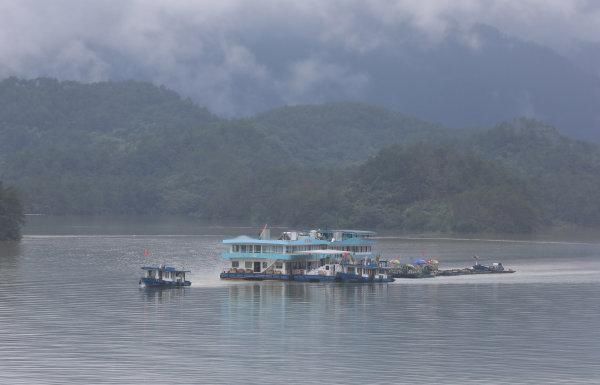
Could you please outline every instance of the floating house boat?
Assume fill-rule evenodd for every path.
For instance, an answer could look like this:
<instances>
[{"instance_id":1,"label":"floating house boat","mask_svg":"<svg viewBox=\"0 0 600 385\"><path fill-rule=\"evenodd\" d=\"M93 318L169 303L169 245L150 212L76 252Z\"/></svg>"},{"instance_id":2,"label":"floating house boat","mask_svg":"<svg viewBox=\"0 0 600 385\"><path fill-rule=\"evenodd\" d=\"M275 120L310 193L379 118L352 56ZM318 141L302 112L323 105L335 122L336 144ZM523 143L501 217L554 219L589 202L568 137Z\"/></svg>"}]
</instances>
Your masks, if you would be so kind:
<instances>
[{"instance_id":1,"label":"floating house boat","mask_svg":"<svg viewBox=\"0 0 600 385\"><path fill-rule=\"evenodd\" d=\"M143 266L144 274L138 284L148 287L175 287L190 286L191 282L186 280L186 273L191 272L188 270L181 270L171 267L163 265L158 266Z\"/></svg>"},{"instance_id":2,"label":"floating house boat","mask_svg":"<svg viewBox=\"0 0 600 385\"><path fill-rule=\"evenodd\" d=\"M223 279L263 280L273 280L315 282L354 282L358 283L381 282L391 282L395 280L389 276L387 264L375 258L372 249L374 242L372 238L375 233L368 231L346 230L313 230L305 232L288 231L283 233L276 239L270 239L270 230L265 227L258 238L243 236L222 241L229 249L222 255L229 265L220 276Z\"/></svg>"}]
</instances>

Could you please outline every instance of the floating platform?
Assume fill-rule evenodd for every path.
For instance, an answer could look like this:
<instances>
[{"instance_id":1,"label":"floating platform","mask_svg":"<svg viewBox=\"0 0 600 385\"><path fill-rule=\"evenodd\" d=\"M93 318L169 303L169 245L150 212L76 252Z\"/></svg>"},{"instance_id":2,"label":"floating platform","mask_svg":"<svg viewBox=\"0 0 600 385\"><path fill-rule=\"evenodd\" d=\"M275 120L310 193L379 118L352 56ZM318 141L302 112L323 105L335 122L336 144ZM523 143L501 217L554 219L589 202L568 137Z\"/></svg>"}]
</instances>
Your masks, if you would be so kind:
<instances>
[{"instance_id":1,"label":"floating platform","mask_svg":"<svg viewBox=\"0 0 600 385\"><path fill-rule=\"evenodd\" d=\"M414 279L421 278L433 278L439 276L452 276L467 275L490 274L506 274L515 273L516 271L512 269L505 269L501 263L494 263L489 266L482 265L477 263L471 267L454 269L438 269L438 262L434 260L430 260L420 264L415 264L418 266L408 265L404 265L404 268L391 269L391 276L395 278L410 278Z\"/></svg>"},{"instance_id":2,"label":"floating platform","mask_svg":"<svg viewBox=\"0 0 600 385\"><path fill-rule=\"evenodd\" d=\"M309 275L305 274L301 275L277 274L247 273L238 273L224 272L220 274L220 279L241 280L255 281L272 280L285 281L308 282L328 282L351 283L386 283L393 282L395 278L377 275L371 278L357 275L355 274L339 273L334 276L320 275Z\"/></svg>"},{"instance_id":3,"label":"floating platform","mask_svg":"<svg viewBox=\"0 0 600 385\"><path fill-rule=\"evenodd\" d=\"M489 274L502 274L515 273L516 270L509 269L500 271L484 270L477 270L470 268L465 268L461 269L457 269L439 270L435 276L451 276L466 275Z\"/></svg>"}]
</instances>

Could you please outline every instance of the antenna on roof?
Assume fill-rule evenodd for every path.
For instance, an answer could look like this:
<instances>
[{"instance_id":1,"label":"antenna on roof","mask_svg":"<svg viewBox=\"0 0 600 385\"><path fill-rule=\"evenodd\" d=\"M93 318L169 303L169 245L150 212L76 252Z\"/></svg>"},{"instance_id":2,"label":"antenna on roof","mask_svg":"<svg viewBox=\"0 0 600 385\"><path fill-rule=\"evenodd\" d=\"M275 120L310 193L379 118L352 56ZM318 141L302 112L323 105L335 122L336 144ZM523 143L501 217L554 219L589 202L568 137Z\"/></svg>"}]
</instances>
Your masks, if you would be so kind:
<instances>
[{"instance_id":1,"label":"antenna on roof","mask_svg":"<svg viewBox=\"0 0 600 385\"><path fill-rule=\"evenodd\" d=\"M266 223L259 235L259 239L270 239L270 228L269 230Z\"/></svg>"}]
</instances>

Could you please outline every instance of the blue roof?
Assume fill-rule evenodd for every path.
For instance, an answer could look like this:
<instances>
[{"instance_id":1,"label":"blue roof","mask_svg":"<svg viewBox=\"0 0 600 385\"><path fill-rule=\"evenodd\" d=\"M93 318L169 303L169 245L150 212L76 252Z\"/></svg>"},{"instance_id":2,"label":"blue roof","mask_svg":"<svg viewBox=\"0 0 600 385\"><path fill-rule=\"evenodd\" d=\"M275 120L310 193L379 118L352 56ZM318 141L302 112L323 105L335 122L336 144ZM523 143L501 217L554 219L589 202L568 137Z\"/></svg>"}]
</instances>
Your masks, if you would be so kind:
<instances>
[{"instance_id":1,"label":"blue roof","mask_svg":"<svg viewBox=\"0 0 600 385\"><path fill-rule=\"evenodd\" d=\"M373 231L363 230L347 230L349 229L344 230L340 229L334 229L332 230L321 230L321 233L326 233L341 232L347 234L367 235L374 235L377 233Z\"/></svg>"},{"instance_id":2,"label":"blue roof","mask_svg":"<svg viewBox=\"0 0 600 385\"><path fill-rule=\"evenodd\" d=\"M343 246L362 245L371 245L375 243L374 241L370 239L360 238L347 238L349 239L341 240L337 240L330 243L331 245L336 246Z\"/></svg>"},{"instance_id":3,"label":"blue roof","mask_svg":"<svg viewBox=\"0 0 600 385\"><path fill-rule=\"evenodd\" d=\"M160 266L143 266L142 269L145 270L160 270L168 272L192 272L189 270L183 270L177 269L173 267L165 266L161 268Z\"/></svg>"},{"instance_id":4,"label":"blue roof","mask_svg":"<svg viewBox=\"0 0 600 385\"><path fill-rule=\"evenodd\" d=\"M235 238L223 240L223 244L250 244L263 245L261 244L270 245L305 245L309 244L316 245L326 245L330 243L325 240L321 240L313 238L306 238L294 241L290 240L269 240L247 237L249 236L240 236Z\"/></svg>"}]
</instances>

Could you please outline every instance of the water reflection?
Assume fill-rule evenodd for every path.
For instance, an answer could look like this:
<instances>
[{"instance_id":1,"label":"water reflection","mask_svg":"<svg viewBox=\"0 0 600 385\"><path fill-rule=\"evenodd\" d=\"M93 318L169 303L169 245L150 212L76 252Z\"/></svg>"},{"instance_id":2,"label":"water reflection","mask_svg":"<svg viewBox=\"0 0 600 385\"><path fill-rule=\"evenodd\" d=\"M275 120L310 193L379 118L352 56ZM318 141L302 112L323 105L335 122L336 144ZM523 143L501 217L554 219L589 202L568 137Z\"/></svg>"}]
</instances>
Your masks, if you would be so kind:
<instances>
[{"instance_id":1,"label":"water reflection","mask_svg":"<svg viewBox=\"0 0 600 385\"><path fill-rule=\"evenodd\" d=\"M6 241L0 241L0 263L6 264L13 263L22 252L22 247L20 242Z\"/></svg>"},{"instance_id":2,"label":"water reflection","mask_svg":"<svg viewBox=\"0 0 600 385\"><path fill-rule=\"evenodd\" d=\"M0 273L3 277L0 281L0 287L4 286L9 287L13 286L19 282L20 276L18 273L19 256L22 255L22 245L18 242L7 241L9 242L0 242Z\"/></svg>"},{"instance_id":3,"label":"water reflection","mask_svg":"<svg viewBox=\"0 0 600 385\"><path fill-rule=\"evenodd\" d=\"M565 245L549 244L488 247L490 243L437 241L426 248L440 250L442 260L462 265L487 245L486 255L520 271L510 277L455 277L371 285L267 282L236 283L218 280L218 237L62 236L25 237L21 245L0 245L0 342L0 383L16 384L109 383L145 384L149 382L203 383L218 384L245 383L277 384L424 383L600 383L600 333L596 327L600 310L600 245ZM138 288L141 265L167 258L175 265L188 266L194 271L191 288ZM405 241L390 240L380 243L385 254L394 255L402 248L417 256L421 247ZM151 248L152 257L144 258L142 249ZM565 279L565 267L571 267Z\"/></svg>"},{"instance_id":4,"label":"water reflection","mask_svg":"<svg viewBox=\"0 0 600 385\"><path fill-rule=\"evenodd\" d=\"M270 307L278 303L290 305L299 305L308 304L312 306L329 308L344 306L350 303L357 305L367 304L373 297L386 296L389 290L389 284L343 284L279 282L267 282L232 285L228 287L229 293L229 306L233 308L249 305L259 307L265 305Z\"/></svg>"},{"instance_id":5,"label":"water reflection","mask_svg":"<svg viewBox=\"0 0 600 385\"><path fill-rule=\"evenodd\" d=\"M152 287L140 287L139 291L144 302L148 304L162 304L167 302L180 301L187 295L190 289L185 287L168 288Z\"/></svg>"}]
</instances>

